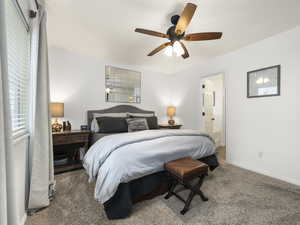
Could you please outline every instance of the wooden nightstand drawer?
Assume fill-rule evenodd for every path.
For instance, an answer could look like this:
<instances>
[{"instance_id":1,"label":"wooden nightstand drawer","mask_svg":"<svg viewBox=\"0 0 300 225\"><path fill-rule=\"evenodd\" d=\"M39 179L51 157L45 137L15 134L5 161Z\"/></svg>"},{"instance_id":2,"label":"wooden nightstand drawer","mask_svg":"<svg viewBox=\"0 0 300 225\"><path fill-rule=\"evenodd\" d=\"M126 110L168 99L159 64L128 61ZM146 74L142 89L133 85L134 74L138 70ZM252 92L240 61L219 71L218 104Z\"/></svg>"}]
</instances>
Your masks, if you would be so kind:
<instances>
[{"instance_id":1,"label":"wooden nightstand drawer","mask_svg":"<svg viewBox=\"0 0 300 225\"><path fill-rule=\"evenodd\" d=\"M72 135L71 140L72 138L74 142L72 143L78 143L87 142L88 140L89 134L82 134L78 135Z\"/></svg>"},{"instance_id":2,"label":"wooden nightstand drawer","mask_svg":"<svg viewBox=\"0 0 300 225\"><path fill-rule=\"evenodd\" d=\"M83 133L74 133L64 134L66 133L60 134L54 133L53 136L53 145L73 144L80 143L84 143L88 142L89 134L90 133L81 134Z\"/></svg>"},{"instance_id":3,"label":"wooden nightstand drawer","mask_svg":"<svg viewBox=\"0 0 300 225\"><path fill-rule=\"evenodd\" d=\"M67 141L68 143L68 141L64 135L53 135L53 145L57 145L66 144Z\"/></svg>"},{"instance_id":4,"label":"wooden nightstand drawer","mask_svg":"<svg viewBox=\"0 0 300 225\"><path fill-rule=\"evenodd\" d=\"M162 124L164 125L159 125L159 128L162 129L180 129L182 125L177 125L179 124L174 125Z\"/></svg>"}]
</instances>

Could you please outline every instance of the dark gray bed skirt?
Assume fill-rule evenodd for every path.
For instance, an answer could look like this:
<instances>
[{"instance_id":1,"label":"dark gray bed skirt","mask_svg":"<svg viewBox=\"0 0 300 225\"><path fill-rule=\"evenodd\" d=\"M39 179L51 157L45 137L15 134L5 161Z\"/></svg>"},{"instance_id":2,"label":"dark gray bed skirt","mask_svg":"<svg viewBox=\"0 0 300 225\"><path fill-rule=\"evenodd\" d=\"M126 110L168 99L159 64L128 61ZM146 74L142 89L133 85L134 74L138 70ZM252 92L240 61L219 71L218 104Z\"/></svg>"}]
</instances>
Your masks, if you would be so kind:
<instances>
[{"instance_id":1,"label":"dark gray bed skirt","mask_svg":"<svg viewBox=\"0 0 300 225\"><path fill-rule=\"evenodd\" d=\"M167 190L170 184L170 178L165 171L160 172L156 173L131 181L128 183L124 183L120 184L116 193L111 199L104 203L104 206L106 214L109 219L119 219L128 217L130 214L134 203L145 199L149 199L154 197L158 195L164 194ZM219 164L216 155L212 155L198 160L205 163L210 166L210 170L213 170L219 166Z\"/></svg>"}]
</instances>

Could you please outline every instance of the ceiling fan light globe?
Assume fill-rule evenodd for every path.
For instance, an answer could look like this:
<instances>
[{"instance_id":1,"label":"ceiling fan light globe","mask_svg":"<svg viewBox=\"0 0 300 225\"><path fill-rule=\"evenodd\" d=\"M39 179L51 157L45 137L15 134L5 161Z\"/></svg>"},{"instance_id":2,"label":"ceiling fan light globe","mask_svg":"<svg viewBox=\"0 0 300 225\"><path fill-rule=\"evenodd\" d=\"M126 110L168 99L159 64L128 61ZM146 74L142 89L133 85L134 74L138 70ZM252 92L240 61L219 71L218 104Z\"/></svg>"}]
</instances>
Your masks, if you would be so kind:
<instances>
[{"instance_id":1,"label":"ceiling fan light globe","mask_svg":"<svg viewBox=\"0 0 300 225\"><path fill-rule=\"evenodd\" d=\"M177 56L180 56L184 54L184 50L179 42L180 41L175 41L173 45L173 49Z\"/></svg>"},{"instance_id":2,"label":"ceiling fan light globe","mask_svg":"<svg viewBox=\"0 0 300 225\"><path fill-rule=\"evenodd\" d=\"M180 52L182 51L175 52L174 50L175 55L178 57L183 55L185 53Z\"/></svg>"},{"instance_id":3,"label":"ceiling fan light globe","mask_svg":"<svg viewBox=\"0 0 300 225\"><path fill-rule=\"evenodd\" d=\"M172 46L168 46L167 48L166 46L165 53L167 56L172 56L173 54L173 50Z\"/></svg>"}]
</instances>

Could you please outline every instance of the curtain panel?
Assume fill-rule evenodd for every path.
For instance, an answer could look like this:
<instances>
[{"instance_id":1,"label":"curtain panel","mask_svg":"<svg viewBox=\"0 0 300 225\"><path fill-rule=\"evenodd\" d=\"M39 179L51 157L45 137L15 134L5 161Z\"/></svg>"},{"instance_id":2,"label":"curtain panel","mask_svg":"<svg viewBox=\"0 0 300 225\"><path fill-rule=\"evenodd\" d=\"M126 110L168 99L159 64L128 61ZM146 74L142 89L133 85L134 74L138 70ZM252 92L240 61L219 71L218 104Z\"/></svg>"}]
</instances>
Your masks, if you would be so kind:
<instances>
[{"instance_id":1,"label":"curtain panel","mask_svg":"<svg viewBox=\"0 0 300 225\"><path fill-rule=\"evenodd\" d=\"M7 140L6 135L5 116L5 109L4 111L5 105L4 96L3 82L3 78L1 68L1 54L0 57L0 224L7 225L7 198L6 177L6 158Z\"/></svg>"},{"instance_id":2,"label":"curtain panel","mask_svg":"<svg viewBox=\"0 0 300 225\"><path fill-rule=\"evenodd\" d=\"M38 1L39 10L38 11L38 38L37 67L37 71L35 89L32 118L32 125L29 152L29 158L30 182L29 193L28 208L29 212L34 212L34 211L45 207L49 205L54 192L55 181L54 180L53 157L52 137L51 128L51 119L49 105L50 101L49 80L48 57L47 35L46 22L47 18L44 1Z\"/></svg>"},{"instance_id":3,"label":"curtain panel","mask_svg":"<svg viewBox=\"0 0 300 225\"><path fill-rule=\"evenodd\" d=\"M13 165L14 155L12 147L12 136L11 117L9 103L8 75L7 50L6 16L6 1L0 1L0 225L12 225L17 224L17 214L16 210L17 208L15 186L14 179L15 169Z\"/></svg>"}]
</instances>

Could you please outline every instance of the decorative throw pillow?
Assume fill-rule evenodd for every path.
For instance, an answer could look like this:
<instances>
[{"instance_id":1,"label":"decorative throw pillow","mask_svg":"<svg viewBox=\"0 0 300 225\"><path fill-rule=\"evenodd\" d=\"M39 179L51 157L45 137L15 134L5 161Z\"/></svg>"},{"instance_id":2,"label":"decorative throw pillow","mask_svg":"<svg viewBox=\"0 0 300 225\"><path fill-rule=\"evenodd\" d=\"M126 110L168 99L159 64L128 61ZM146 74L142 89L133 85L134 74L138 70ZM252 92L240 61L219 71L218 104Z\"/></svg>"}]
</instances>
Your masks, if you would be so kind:
<instances>
[{"instance_id":1,"label":"decorative throw pillow","mask_svg":"<svg viewBox=\"0 0 300 225\"><path fill-rule=\"evenodd\" d=\"M126 120L124 119L126 118L108 117L100 117L96 118L97 122L98 122L99 130L100 133L112 133L127 132L128 129Z\"/></svg>"},{"instance_id":2,"label":"decorative throw pillow","mask_svg":"<svg viewBox=\"0 0 300 225\"><path fill-rule=\"evenodd\" d=\"M147 122L149 129L159 129L158 120L156 116L147 117L131 116L129 117L132 118L145 118Z\"/></svg>"},{"instance_id":3,"label":"decorative throw pillow","mask_svg":"<svg viewBox=\"0 0 300 225\"><path fill-rule=\"evenodd\" d=\"M144 118L128 118L130 119L126 119L128 127L128 132L133 132L137 131L148 130L149 128L147 122L148 121Z\"/></svg>"}]
</instances>

